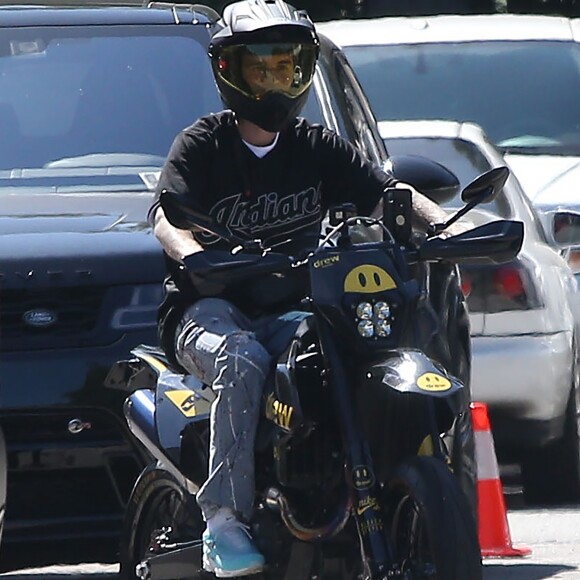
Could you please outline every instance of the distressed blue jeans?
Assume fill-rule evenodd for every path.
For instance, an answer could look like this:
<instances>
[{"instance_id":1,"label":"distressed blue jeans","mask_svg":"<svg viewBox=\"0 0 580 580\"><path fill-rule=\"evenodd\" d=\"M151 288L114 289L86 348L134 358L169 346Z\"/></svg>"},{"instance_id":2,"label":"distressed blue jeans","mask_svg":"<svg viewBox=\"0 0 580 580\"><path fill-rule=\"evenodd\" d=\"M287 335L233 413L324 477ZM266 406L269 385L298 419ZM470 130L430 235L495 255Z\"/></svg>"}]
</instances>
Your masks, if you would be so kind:
<instances>
[{"instance_id":1,"label":"distressed blue jeans","mask_svg":"<svg viewBox=\"0 0 580 580\"><path fill-rule=\"evenodd\" d=\"M309 314L298 311L251 320L230 303L219 298L203 298L187 309L176 331L176 356L179 363L190 373L212 387L217 396L212 405L210 417L210 449L208 478L195 497L206 521L221 507L229 507L243 519L250 520L255 494L254 459L254 444L264 386L277 357L287 348L299 324Z\"/></svg>"}]
</instances>

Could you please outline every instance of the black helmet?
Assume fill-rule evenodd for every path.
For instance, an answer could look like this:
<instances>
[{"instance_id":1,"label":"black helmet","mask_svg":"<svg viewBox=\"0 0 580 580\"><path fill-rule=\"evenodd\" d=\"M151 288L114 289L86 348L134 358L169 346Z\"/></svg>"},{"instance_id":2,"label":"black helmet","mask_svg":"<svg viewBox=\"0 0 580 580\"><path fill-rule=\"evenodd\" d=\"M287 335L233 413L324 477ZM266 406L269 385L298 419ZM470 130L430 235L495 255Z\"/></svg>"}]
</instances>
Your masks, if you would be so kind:
<instances>
[{"instance_id":1,"label":"black helmet","mask_svg":"<svg viewBox=\"0 0 580 580\"><path fill-rule=\"evenodd\" d=\"M305 11L299 10L281 0L244 0L226 6L221 19L215 25L208 51L217 85L223 102L241 118L248 120L268 131L278 131L300 112L305 104L312 81L319 50L319 42L312 22Z\"/></svg>"}]
</instances>

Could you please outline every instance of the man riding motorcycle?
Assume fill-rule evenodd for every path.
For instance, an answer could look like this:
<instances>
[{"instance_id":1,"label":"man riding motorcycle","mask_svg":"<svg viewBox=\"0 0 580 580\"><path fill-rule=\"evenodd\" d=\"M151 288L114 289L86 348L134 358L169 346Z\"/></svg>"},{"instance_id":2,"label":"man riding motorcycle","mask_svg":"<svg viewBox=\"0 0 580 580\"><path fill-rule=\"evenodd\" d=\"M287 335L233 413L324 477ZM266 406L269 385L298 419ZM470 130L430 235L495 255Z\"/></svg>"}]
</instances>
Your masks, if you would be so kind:
<instances>
[{"instance_id":1,"label":"man riding motorcycle","mask_svg":"<svg viewBox=\"0 0 580 580\"><path fill-rule=\"evenodd\" d=\"M163 199L169 192L191 211L207 217L241 238L265 240L266 245L294 255L314 246L319 237L321 221L330 206L352 201L361 215L381 215L381 198L386 188L403 187L412 190L414 217L418 225L445 221L446 212L423 195L367 161L351 144L325 128L297 117L306 102L318 56L319 44L314 25L305 13L279 0L244 0L227 6L212 35L208 51L218 90L227 110L201 118L177 135L162 172L149 218L167 256L166 294L159 313L160 342L170 359L211 386L217 395L211 410L209 476L196 497L208 529L203 533L203 568L219 577L247 575L262 570L265 560L255 547L245 524L250 519L254 497L254 442L263 388L276 355L286 347L304 314L299 310L300 284L277 283L275 278L261 279L226 295L198 298L187 270L188 257L206 248L232 250L224 241L202 230L190 231L183 216ZM463 231L465 227L455 224L455 233Z\"/></svg>"}]
</instances>

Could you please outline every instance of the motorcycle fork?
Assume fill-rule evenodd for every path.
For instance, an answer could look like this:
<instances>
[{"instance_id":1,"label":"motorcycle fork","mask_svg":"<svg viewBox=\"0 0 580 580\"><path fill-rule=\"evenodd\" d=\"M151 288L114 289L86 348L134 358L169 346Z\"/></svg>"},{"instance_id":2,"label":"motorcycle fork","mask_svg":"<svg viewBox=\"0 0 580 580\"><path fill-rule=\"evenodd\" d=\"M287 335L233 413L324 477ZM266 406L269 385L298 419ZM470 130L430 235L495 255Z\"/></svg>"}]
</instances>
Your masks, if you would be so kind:
<instances>
[{"instance_id":1,"label":"motorcycle fork","mask_svg":"<svg viewBox=\"0 0 580 580\"><path fill-rule=\"evenodd\" d=\"M353 515L355 519L363 553L368 567L369 580L380 580L391 576L394 570L393 550L385 530L385 525L379 491L367 442L362 438L357 422L351 389L346 377L345 369L330 330L325 320L318 319L319 336L327 370L331 375L333 397L339 416L345 448L347 467L353 502Z\"/></svg>"},{"instance_id":2,"label":"motorcycle fork","mask_svg":"<svg viewBox=\"0 0 580 580\"><path fill-rule=\"evenodd\" d=\"M432 455L444 463L448 463L448 453L444 443L440 436L441 430L437 422L437 417L434 398L430 397L426 397L427 413L430 429L430 433L432 449Z\"/></svg>"}]
</instances>

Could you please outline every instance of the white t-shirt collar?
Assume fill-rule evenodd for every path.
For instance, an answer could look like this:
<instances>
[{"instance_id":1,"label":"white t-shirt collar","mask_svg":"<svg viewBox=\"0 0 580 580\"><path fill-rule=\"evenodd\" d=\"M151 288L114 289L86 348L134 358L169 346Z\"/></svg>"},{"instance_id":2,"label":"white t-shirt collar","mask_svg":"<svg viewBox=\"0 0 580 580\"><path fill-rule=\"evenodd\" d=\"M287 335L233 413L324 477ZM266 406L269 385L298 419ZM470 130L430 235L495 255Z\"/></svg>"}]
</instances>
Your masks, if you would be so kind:
<instances>
[{"instance_id":1,"label":"white t-shirt collar","mask_svg":"<svg viewBox=\"0 0 580 580\"><path fill-rule=\"evenodd\" d=\"M272 143L268 145L264 146L257 146L250 143L242 139L244 143L258 158L262 158L268 154L276 145L279 137L279 133L277 133Z\"/></svg>"}]
</instances>

